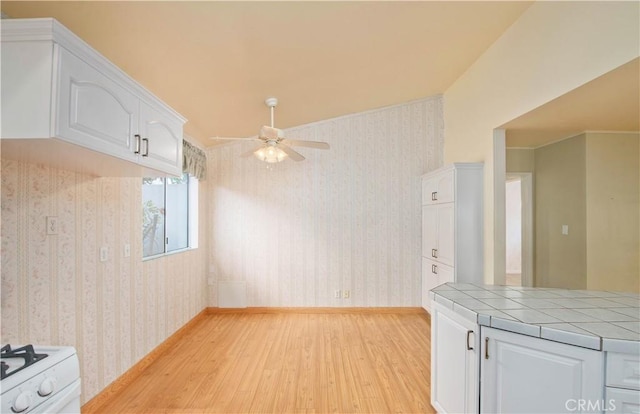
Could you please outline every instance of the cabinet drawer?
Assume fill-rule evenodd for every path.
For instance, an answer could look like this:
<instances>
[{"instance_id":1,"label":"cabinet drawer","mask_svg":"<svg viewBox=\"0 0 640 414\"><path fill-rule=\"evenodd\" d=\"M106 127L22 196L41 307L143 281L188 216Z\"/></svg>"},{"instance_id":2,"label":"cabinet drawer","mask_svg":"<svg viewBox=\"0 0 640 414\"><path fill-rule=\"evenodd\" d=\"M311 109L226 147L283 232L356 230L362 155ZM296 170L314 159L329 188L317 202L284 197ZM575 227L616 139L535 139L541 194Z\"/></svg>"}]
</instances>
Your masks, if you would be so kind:
<instances>
[{"instance_id":1,"label":"cabinet drawer","mask_svg":"<svg viewBox=\"0 0 640 414\"><path fill-rule=\"evenodd\" d=\"M606 387L605 396L605 406L606 412L630 414L636 414L640 413L640 391Z\"/></svg>"},{"instance_id":2,"label":"cabinet drawer","mask_svg":"<svg viewBox=\"0 0 640 414\"><path fill-rule=\"evenodd\" d=\"M606 357L606 386L623 388L627 389L640 390L640 355L636 354L625 354L621 353L607 352Z\"/></svg>"}]
</instances>

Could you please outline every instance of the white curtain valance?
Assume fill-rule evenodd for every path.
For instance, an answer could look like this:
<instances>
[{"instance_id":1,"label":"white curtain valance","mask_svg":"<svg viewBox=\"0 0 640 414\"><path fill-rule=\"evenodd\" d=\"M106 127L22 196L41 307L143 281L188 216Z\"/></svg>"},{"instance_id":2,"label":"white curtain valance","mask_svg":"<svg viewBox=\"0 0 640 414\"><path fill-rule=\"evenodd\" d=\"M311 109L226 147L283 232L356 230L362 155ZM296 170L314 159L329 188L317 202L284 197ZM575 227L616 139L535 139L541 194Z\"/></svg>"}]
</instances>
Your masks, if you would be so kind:
<instances>
[{"instance_id":1,"label":"white curtain valance","mask_svg":"<svg viewBox=\"0 0 640 414\"><path fill-rule=\"evenodd\" d=\"M195 177L199 180L206 180L206 165L207 161L205 152L201 149L192 144L185 139L183 142L183 171Z\"/></svg>"}]
</instances>

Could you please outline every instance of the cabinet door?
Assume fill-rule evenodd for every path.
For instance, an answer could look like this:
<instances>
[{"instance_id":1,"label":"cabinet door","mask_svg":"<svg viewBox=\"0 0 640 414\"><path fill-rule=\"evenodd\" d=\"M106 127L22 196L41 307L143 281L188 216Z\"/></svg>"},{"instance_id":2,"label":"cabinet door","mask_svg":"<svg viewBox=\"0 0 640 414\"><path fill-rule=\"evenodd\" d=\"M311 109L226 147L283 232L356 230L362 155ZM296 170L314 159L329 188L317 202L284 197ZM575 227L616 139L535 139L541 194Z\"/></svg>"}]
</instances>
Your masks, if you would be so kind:
<instances>
[{"instance_id":1,"label":"cabinet door","mask_svg":"<svg viewBox=\"0 0 640 414\"><path fill-rule=\"evenodd\" d=\"M430 305L429 301L428 292L436 286L434 284L436 281L431 273L430 262L427 258L422 258L422 284L421 289L422 295L421 302L424 309L431 313Z\"/></svg>"},{"instance_id":2,"label":"cabinet door","mask_svg":"<svg viewBox=\"0 0 640 414\"><path fill-rule=\"evenodd\" d=\"M478 411L478 362L477 349L479 348L478 325L466 319L439 303L433 303L432 315L431 352L431 403L439 413L473 413Z\"/></svg>"},{"instance_id":3,"label":"cabinet door","mask_svg":"<svg viewBox=\"0 0 640 414\"><path fill-rule=\"evenodd\" d=\"M182 155L183 127L182 122L173 118L169 115L165 114L141 101L140 106L140 122L139 133L142 139L140 164L176 176L182 175Z\"/></svg>"},{"instance_id":4,"label":"cabinet door","mask_svg":"<svg viewBox=\"0 0 640 414\"><path fill-rule=\"evenodd\" d=\"M595 404L603 399L603 379L604 361L602 352L490 328L482 327L481 371L481 412L494 413L555 413L572 411L572 405L579 401L591 401ZM602 412L602 406L596 408L595 412Z\"/></svg>"},{"instance_id":5,"label":"cabinet door","mask_svg":"<svg viewBox=\"0 0 640 414\"><path fill-rule=\"evenodd\" d=\"M448 170L423 179L422 186L422 204L427 205L453 202L455 199L454 183L455 184L455 170Z\"/></svg>"},{"instance_id":6,"label":"cabinet door","mask_svg":"<svg viewBox=\"0 0 640 414\"><path fill-rule=\"evenodd\" d=\"M56 47L59 52L59 72L57 88L57 110L55 116L55 129L57 137L84 147L124 159L132 161L138 157L134 154L135 136L137 126L138 98L92 67L61 47Z\"/></svg>"},{"instance_id":7,"label":"cabinet door","mask_svg":"<svg viewBox=\"0 0 640 414\"><path fill-rule=\"evenodd\" d=\"M607 412L619 414L635 414L640 413L640 391L618 388L606 387L604 405Z\"/></svg>"},{"instance_id":8,"label":"cabinet door","mask_svg":"<svg viewBox=\"0 0 640 414\"><path fill-rule=\"evenodd\" d=\"M434 259L437 257L438 241L438 206L422 206L422 256Z\"/></svg>"},{"instance_id":9,"label":"cabinet door","mask_svg":"<svg viewBox=\"0 0 640 414\"><path fill-rule=\"evenodd\" d=\"M451 170L444 172L437 177L436 191L436 195L435 197L438 203L446 203L455 201L455 193L454 189L455 181L455 170Z\"/></svg>"},{"instance_id":10,"label":"cabinet door","mask_svg":"<svg viewBox=\"0 0 640 414\"><path fill-rule=\"evenodd\" d=\"M454 203L449 203L445 204L437 205L437 243L436 260L450 266L454 266L455 254L455 208Z\"/></svg>"}]
</instances>

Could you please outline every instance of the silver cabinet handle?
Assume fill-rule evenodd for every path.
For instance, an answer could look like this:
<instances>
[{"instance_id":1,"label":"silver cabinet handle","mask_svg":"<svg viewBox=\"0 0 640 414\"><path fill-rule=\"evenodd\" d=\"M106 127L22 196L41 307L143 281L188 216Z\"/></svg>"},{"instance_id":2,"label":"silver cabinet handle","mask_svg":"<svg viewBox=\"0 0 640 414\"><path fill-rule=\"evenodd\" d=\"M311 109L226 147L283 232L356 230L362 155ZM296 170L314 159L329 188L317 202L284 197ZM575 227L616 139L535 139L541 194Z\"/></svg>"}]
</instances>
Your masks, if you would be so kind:
<instances>
[{"instance_id":1,"label":"silver cabinet handle","mask_svg":"<svg viewBox=\"0 0 640 414\"><path fill-rule=\"evenodd\" d=\"M437 192L432 192L432 201L436 201L438 200L437 197Z\"/></svg>"},{"instance_id":2,"label":"silver cabinet handle","mask_svg":"<svg viewBox=\"0 0 640 414\"><path fill-rule=\"evenodd\" d=\"M469 345L469 338L471 333L473 333L473 330L468 330L467 333L466 338L466 342L467 350L471 350L475 349L473 347Z\"/></svg>"},{"instance_id":3,"label":"silver cabinet handle","mask_svg":"<svg viewBox=\"0 0 640 414\"><path fill-rule=\"evenodd\" d=\"M147 157L149 154L149 142L148 138L143 138L142 141L145 142L145 151L142 155L143 157Z\"/></svg>"},{"instance_id":4,"label":"silver cabinet handle","mask_svg":"<svg viewBox=\"0 0 640 414\"><path fill-rule=\"evenodd\" d=\"M489 359L488 347L489 343L489 338L487 337L485 337L485 359Z\"/></svg>"},{"instance_id":5,"label":"silver cabinet handle","mask_svg":"<svg viewBox=\"0 0 640 414\"><path fill-rule=\"evenodd\" d=\"M432 249L432 257L434 258L438 258L438 249Z\"/></svg>"},{"instance_id":6,"label":"silver cabinet handle","mask_svg":"<svg viewBox=\"0 0 640 414\"><path fill-rule=\"evenodd\" d=\"M432 265L432 272L433 274L437 274L437 265Z\"/></svg>"},{"instance_id":7,"label":"silver cabinet handle","mask_svg":"<svg viewBox=\"0 0 640 414\"><path fill-rule=\"evenodd\" d=\"M140 154L141 148L141 138L139 134L135 134L134 136L136 140L136 147L134 153L136 154Z\"/></svg>"}]
</instances>

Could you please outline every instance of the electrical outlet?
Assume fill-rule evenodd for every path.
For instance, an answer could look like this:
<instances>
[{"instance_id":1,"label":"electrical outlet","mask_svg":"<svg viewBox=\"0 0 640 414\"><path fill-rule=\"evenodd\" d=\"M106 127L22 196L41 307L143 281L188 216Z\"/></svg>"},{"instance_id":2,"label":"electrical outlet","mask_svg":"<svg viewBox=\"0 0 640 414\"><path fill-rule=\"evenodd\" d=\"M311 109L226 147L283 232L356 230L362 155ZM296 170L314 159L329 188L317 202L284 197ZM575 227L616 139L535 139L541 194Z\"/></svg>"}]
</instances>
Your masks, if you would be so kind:
<instances>
[{"instance_id":1,"label":"electrical outlet","mask_svg":"<svg viewBox=\"0 0 640 414\"><path fill-rule=\"evenodd\" d=\"M57 235L58 233L58 223L57 219L59 219L55 216L47 216L46 219L46 231L47 235Z\"/></svg>"},{"instance_id":2,"label":"electrical outlet","mask_svg":"<svg viewBox=\"0 0 640 414\"><path fill-rule=\"evenodd\" d=\"M102 262L106 262L108 259L108 246L102 246L100 249L100 261Z\"/></svg>"},{"instance_id":3,"label":"electrical outlet","mask_svg":"<svg viewBox=\"0 0 640 414\"><path fill-rule=\"evenodd\" d=\"M124 257L126 258L130 257L131 253L130 245L131 244L128 243L124 244Z\"/></svg>"},{"instance_id":4,"label":"electrical outlet","mask_svg":"<svg viewBox=\"0 0 640 414\"><path fill-rule=\"evenodd\" d=\"M339 299L342 297L341 292L341 290L335 290L334 294L334 298Z\"/></svg>"},{"instance_id":5,"label":"electrical outlet","mask_svg":"<svg viewBox=\"0 0 640 414\"><path fill-rule=\"evenodd\" d=\"M345 299L349 299L350 297L350 290L344 290L343 293L343 298Z\"/></svg>"}]
</instances>

